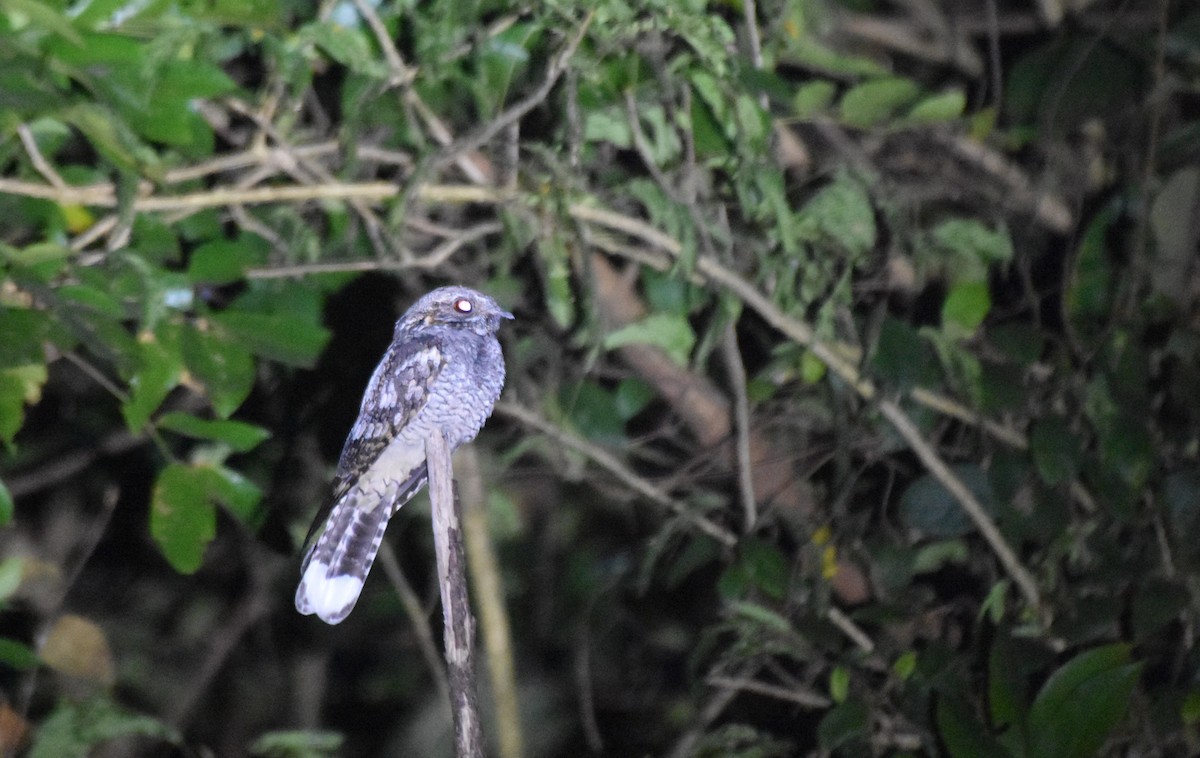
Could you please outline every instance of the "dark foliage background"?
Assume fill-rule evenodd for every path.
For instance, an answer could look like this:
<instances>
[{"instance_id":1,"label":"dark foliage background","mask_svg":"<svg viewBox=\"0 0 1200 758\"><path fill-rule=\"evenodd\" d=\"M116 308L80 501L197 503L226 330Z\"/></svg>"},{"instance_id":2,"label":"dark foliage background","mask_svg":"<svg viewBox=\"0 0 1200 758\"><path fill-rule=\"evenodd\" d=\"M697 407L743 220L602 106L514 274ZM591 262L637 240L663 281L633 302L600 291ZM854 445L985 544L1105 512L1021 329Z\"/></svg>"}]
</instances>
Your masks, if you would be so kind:
<instances>
[{"instance_id":1,"label":"dark foliage background","mask_svg":"<svg viewBox=\"0 0 1200 758\"><path fill-rule=\"evenodd\" d=\"M252 0L0 0L0 751L33 755L446 755L450 746L427 499L407 506L353 616L331 629L292 610L300 544L396 315L429 287L456 281L485 289L518 316L502 333L510 373L505 397L476 444L455 456L466 515L488 734L495 755L1175 756L1200 750L1197 646L1200 426L1197 422L1200 205L1200 9L1187 2L862 0L447 2Z\"/></svg>"}]
</instances>

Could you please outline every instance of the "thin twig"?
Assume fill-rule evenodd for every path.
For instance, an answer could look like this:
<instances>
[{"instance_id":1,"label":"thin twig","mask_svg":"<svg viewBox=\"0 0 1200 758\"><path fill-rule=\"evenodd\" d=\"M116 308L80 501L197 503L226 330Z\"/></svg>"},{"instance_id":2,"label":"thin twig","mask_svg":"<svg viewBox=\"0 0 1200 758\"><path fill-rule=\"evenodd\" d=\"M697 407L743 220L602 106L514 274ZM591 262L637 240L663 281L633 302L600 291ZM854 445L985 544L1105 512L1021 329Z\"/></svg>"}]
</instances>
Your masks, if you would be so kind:
<instances>
[{"instance_id":1,"label":"thin twig","mask_svg":"<svg viewBox=\"0 0 1200 758\"><path fill-rule=\"evenodd\" d=\"M1156 159L1162 122L1164 98L1163 89L1166 77L1165 54L1169 21L1169 0L1158 0L1158 27L1155 35L1153 77L1145 108L1148 114L1144 156L1139 185L1141 189L1137 220L1131 245L1130 266L1133 282L1142 283L1149 269L1148 258L1149 253L1148 244L1153 180L1157 163ZM1141 307L1141 288L1135 285L1126 287L1122 298L1121 311L1127 318L1133 316Z\"/></svg>"},{"instance_id":2,"label":"thin twig","mask_svg":"<svg viewBox=\"0 0 1200 758\"><path fill-rule=\"evenodd\" d=\"M714 675L705 678L705 683L711 686L727 690L749 692L795 703L808 708L822 709L831 707L833 703L829 698L809 690L775 685L750 678L738 678Z\"/></svg>"},{"instance_id":3,"label":"thin twig","mask_svg":"<svg viewBox=\"0 0 1200 758\"><path fill-rule=\"evenodd\" d=\"M59 189L64 189L68 185L42 154L37 144L36 139L27 125L23 123L18 125L17 130L21 141L35 169L53 186Z\"/></svg>"},{"instance_id":4,"label":"thin twig","mask_svg":"<svg viewBox=\"0 0 1200 758\"><path fill-rule=\"evenodd\" d=\"M602 754L604 750L604 743L597 720L594 700L590 646L590 624L584 623L575 644L575 650L573 670L575 682L578 692L581 724L589 750L596 755ZM589 616L594 603L589 603Z\"/></svg>"},{"instance_id":5,"label":"thin twig","mask_svg":"<svg viewBox=\"0 0 1200 758\"><path fill-rule=\"evenodd\" d=\"M696 746L703 734L737 696L739 690L734 688L719 688L710 698L701 710L691 727L682 734L667 754L667 758L689 758L696 754ZM761 668L760 664L751 662L746 665L734 674L734 679L749 679L756 675Z\"/></svg>"},{"instance_id":6,"label":"thin twig","mask_svg":"<svg viewBox=\"0 0 1200 758\"><path fill-rule=\"evenodd\" d=\"M858 625L837 607L830 607L826 614L827 618L836 626L864 652L869 654L875 651L875 643Z\"/></svg>"},{"instance_id":7,"label":"thin twig","mask_svg":"<svg viewBox=\"0 0 1200 758\"><path fill-rule=\"evenodd\" d=\"M997 556L1009 575L1018 586L1030 606L1034 609L1042 609L1040 592L1032 575L1021 563L978 500L966 485L954 474L929 443L924 440L916 426L896 403L890 400L882 400L879 404L879 410L905 440L926 468L955 498Z\"/></svg>"},{"instance_id":8,"label":"thin twig","mask_svg":"<svg viewBox=\"0 0 1200 758\"><path fill-rule=\"evenodd\" d=\"M626 120L629 126L633 144L641 159L643 164L657 184L676 202L680 202L674 187L669 181L656 162L648 139L641 125L639 112L634 90L630 88L625 90L624 95L626 110Z\"/></svg>"},{"instance_id":9,"label":"thin twig","mask_svg":"<svg viewBox=\"0 0 1200 758\"><path fill-rule=\"evenodd\" d=\"M755 69L762 69L764 64L757 18L757 10L755 0L743 0L743 14L746 25L747 39L750 50L751 62Z\"/></svg>"},{"instance_id":10,"label":"thin twig","mask_svg":"<svg viewBox=\"0 0 1200 758\"><path fill-rule=\"evenodd\" d=\"M726 365L733 397L734 420L739 492L744 514L744 532L749 533L753 530L758 518L756 497L754 489L750 437L750 416L745 369L737 339L736 324L731 321L727 326L721 340L722 352Z\"/></svg>"},{"instance_id":11,"label":"thin twig","mask_svg":"<svg viewBox=\"0 0 1200 758\"><path fill-rule=\"evenodd\" d=\"M457 251L466 245L490 235L503 231L503 225L498 222L485 222L465 230L440 244L426 255L408 260L376 260L336 261L257 268L248 270L245 275L249 279L289 278L309 275L356 272L408 270L412 269L431 270L441 266Z\"/></svg>"},{"instance_id":12,"label":"thin twig","mask_svg":"<svg viewBox=\"0 0 1200 758\"><path fill-rule=\"evenodd\" d=\"M515 403L499 402L495 407L496 411L540 432L583 455L603 468L628 487L649 500L677 514L699 529L727 547L736 545L738 538L734 533L699 514L695 513L693 509L671 497L635 473L606 450L543 419L533 412Z\"/></svg>"},{"instance_id":13,"label":"thin twig","mask_svg":"<svg viewBox=\"0 0 1200 758\"><path fill-rule=\"evenodd\" d=\"M445 669L439 656L436 645L429 627L427 615L419 597L404 574L394 551L389 543L385 541L381 545L378 557L386 577L398 596L415 634L418 648L432 676L441 700L446 705L445 712L448 721L452 722L451 697Z\"/></svg>"},{"instance_id":14,"label":"thin twig","mask_svg":"<svg viewBox=\"0 0 1200 758\"><path fill-rule=\"evenodd\" d=\"M372 5L364 0L353 0L355 7L371 29L383 53L389 69L392 75L388 86L407 86L415 76L415 71L405 64L386 27Z\"/></svg>"}]
</instances>

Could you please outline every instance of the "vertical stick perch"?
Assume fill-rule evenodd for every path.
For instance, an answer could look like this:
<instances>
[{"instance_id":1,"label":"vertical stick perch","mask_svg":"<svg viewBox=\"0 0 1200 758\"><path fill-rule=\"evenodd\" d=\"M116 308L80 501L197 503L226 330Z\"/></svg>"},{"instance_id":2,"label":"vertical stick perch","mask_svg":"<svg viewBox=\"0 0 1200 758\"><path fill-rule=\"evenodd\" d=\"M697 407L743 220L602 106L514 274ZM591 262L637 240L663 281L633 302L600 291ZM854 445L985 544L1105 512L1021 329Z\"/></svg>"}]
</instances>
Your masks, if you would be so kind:
<instances>
[{"instance_id":1,"label":"vertical stick perch","mask_svg":"<svg viewBox=\"0 0 1200 758\"><path fill-rule=\"evenodd\" d=\"M435 430L426 440L426 451L436 559L444 622L444 641L455 733L455 755L459 758L480 758L484 755L473 660L474 620L470 611L459 506L455 493L451 461L451 452L441 430Z\"/></svg>"}]
</instances>

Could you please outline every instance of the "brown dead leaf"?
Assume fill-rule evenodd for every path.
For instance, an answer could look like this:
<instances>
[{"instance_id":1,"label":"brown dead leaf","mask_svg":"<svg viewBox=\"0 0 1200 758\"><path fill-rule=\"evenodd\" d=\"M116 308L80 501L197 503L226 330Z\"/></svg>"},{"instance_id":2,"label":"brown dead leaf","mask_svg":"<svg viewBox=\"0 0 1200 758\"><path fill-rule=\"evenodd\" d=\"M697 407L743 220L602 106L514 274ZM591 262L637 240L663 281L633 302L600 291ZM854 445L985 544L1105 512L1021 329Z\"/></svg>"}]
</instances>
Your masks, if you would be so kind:
<instances>
[{"instance_id":1,"label":"brown dead leaf","mask_svg":"<svg viewBox=\"0 0 1200 758\"><path fill-rule=\"evenodd\" d=\"M23 747L29 732L29 724L21 714L14 710L6 703L0 703L0 755L13 755Z\"/></svg>"},{"instance_id":2,"label":"brown dead leaf","mask_svg":"<svg viewBox=\"0 0 1200 758\"><path fill-rule=\"evenodd\" d=\"M105 632L95 623L78 615L66 614L56 620L47 633L39 653L46 665L61 673L110 686L114 679L114 663Z\"/></svg>"}]
</instances>

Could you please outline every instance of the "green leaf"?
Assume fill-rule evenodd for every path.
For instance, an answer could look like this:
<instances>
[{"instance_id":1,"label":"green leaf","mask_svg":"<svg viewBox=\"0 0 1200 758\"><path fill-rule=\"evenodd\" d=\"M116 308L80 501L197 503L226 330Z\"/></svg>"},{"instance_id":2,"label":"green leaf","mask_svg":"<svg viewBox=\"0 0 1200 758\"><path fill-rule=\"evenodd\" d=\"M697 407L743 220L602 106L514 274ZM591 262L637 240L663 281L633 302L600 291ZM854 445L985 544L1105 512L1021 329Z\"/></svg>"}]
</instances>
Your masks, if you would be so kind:
<instances>
[{"instance_id":1,"label":"green leaf","mask_svg":"<svg viewBox=\"0 0 1200 758\"><path fill-rule=\"evenodd\" d=\"M16 592L20 585L24 569L25 560L19 556L13 556L0 561L0 604L4 603Z\"/></svg>"},{"instance_id":2,"label":"green leaf","mask_svg":"<svg viewBox=\"0 0 1200 758\"><path fill-rule=\"evenodd\" d=\"M732 613L740 617L751 621L769 630L784 634L791 634L795 631L792 625L786 618L775 611L759 604L745 601L735 601L728 604Z\"/></svg>"},{"instance_id":3,"label":"green leaf","mask_svg":"<svg viewBox=\"0 0 1200 758\"><path fill-rule=\"evenodd\" d=\"M950 275L951 281L986 281L988 266L994 263L1007 263L1013 259L1012 242L1006 230L994 230L974 219L949 219L938 224L932 231L931 236L936 248L942 253L941 265Z\"/></svg>"},{"instance_id":4,"label":"green leaf","mask_svg":"<svg viewBox=\"0 0 1200 758\"><path fill-rule=\"evenodd\" d=\"M194 283L223 284L240 280L244 276L246 269L265 262L267 250L260 237L249 235L243 235L235 240L218 239L202 244L191 254L188 265L188 278Z\"/></svg>"},{"instance_id":5,"label":"green leaf","mask_svg":"<svg viewBox=\"0 0 1200 758\"><path fill-rule=\"evenodd\" d=\"M1142 489L1154 468L1158 452L1144 419L1132 416L1127 409L1115 417L1110 425L1101 431L1100 445L1104 461L1124 482L1134 489Z\"/></svg>"},{"instance_id":6,"label":"green leaf","mask_svg":"<svg viewBox=\"0 0 1200 758\"><path fill-rule=\"evenodd\" d=\"M246 452L253 449L270 436L270 431L260 426L232 420L207 420L182 412L172 412L163 415L157 422L158 427L194 438L216 441L223 443L236 452Z\"/></svg>"},{"instance_id":7,"label":"green leaf","mask_svg":"<svg viewBox=\"0 0 1200 758\"><path fill-rule=\"evenodd\" d=\"M827 365L811 351L806 349L801 355L799 375L801 379L805 384L812 385L821 381L827 374Z\"/></svg>"},{"instance_id":8,"label":"green leaf","mask_svg":"<svg viewBox=\"0 0 1200 758\"><path fill-rule=\"evenodd\" d=\"M228 511L242 522L257 527L260 514L257 508L262 498L262 492L255 484L237 472L223 466L215 465L196 465L198 479L202 482L210 500L222 504Z\"/></svg>"},{"instance_id":9,"label":"green leaf","mask_svg":"<svg viewBox=\"0 0 1200 758\"><path fill-rule=\"evenodd\" d=\"M40 400L42 387L47 379L46 365L34 364L10 368L0 369L0 441L11 446L16 434L21 428L24 422L24 410L26 405L34 405Z\"/></svg>"},{"instance_id":10,"label":"green leaf","mask_svg":"<svg viewBox=\"0 0 1200 758\"><path fill-rule=\"evenodd\" d=\"M1031 456L1042 480L1052 486L1069 480L1075 476L1078 470L1082 453L1080 443L1071 432L1065 420L1056 416L1047 416L1036 421L1030 431L1029 442Z\"/></svg>"},{"instance_id":11,"label":"green leaf","mask_svg":"<svg viewBox=\"0 0 1200 758\"><path fill-rule=\"evenodd\" d=\"M566 411L575 427L586 437L604 444L619 445L627 444L622 417L617 408L614 393L593 382L587 380L564 386L561 396L562 406Z\"/></svg>"},{"instance_id":12,"label":"green leaf","mask_svg":"<svg viewBox=\"0 0 1200 758\"><path fill-rule=\"evenodd\" d=\"M127 314L118 300L109 292L99 287L85 284L71 284L58 287L55 291L56 296L82 307L80 311L89 310L114 319L124 319Z\"/></svg>"},{"instance_id":13,"label":"green leaf","mask_svg":"<svg viewBox=\"0 0 1200 758\"><path fill-rule=\"evenodd\" d=\"M788 563L782 552L774 545L764 540L747 536L739 545L739 561L744 570L746 579L768 596L775 599L782 599L786 593L790 571Z\"/></svg>"},{"instance_id":14,"label":"green leaf","mask_svg":"<svg viewBox=\"0 0 1200 758\"><path fill-rule=\"evenodd\" d=\"M888 73L883 66L865 57L853 55L842 55L818 41L815 35L802 33L793 36L793 41L788 51L799 63L817 70L836 74L856 76L879 76Z\"/></svg>"},{"instance_id":15,"label":"green leaf","mask_svg":"<svg viewBox=\"0 0 1200 758\"><path fill-rule=\"evenodd\" d=\"M888 315L883 321L871 360L872 370L882 379L902 390L917 386L934 385L940 377L937 358L931 345L909 324Z\"/></svg>"},{"instance_id":16,"label":"green leaf","mask_svg":"<svg viewBox=\"0 0 1200 758\"><path fill-rule=\"evenodd\" d=\"M126 711L102 695L86 701L76 702L64 698L40 726L28 758L86 758L94 753L103 743L120 737L141 736L179 744L181 739L177 732L156 719Z\"/></svg>"},{"instance_id":17,"label":"green leaf","mask_svg":"<svg viewBox=\"0 0 1200 758\"><path fill-rule=\"evenodd\" d=\"M1122 218L1117 209L1110 207L1101 211L1085 227L1076 253L1073 257L1074 265L1064 297L1066 310L1078 327L1090 334L1096 332L1107 319L1118 284L1118 275L1116 267L1110 257L1110 236L1113 226Z\"/></svg>"},{"instance_id":18,"label":"green leaf","mask_svg":"<svg viewBox=\"0 0 1200 758\"><path fill-rule=\"evenodd\" d=\"M692 135L697 155L704 158L721 157L729 155L731 151L731 142L722 127L720 119L712 104L706 101L700 88L694 86L689 117L692 127Z\"/></svg>"},{"instance_id":19,"label":"green leaf","mask_svg":"<svg viewBox=\"0 0 1200 758\"><path fill-rule=\"evenodd\" d=\"M216 415L224 418L230 416L242 403L252 389L255 377L255 368L253 358L247 350L230 337L211 329L203 330L187 323L182 334L182 351L188 369L193 376L203 384Z\"/></svg>"},{"instance_id":20,"label":"green leaf","mask_svg":"<svg viewBox=\"0 0 1200 758\"><path fill-rule=\"evenodd\" d=\"M388 69L372 51L362 31L351 29L332 22L318 22L305 25L296 33L296 41L301 44L314 44L330 57L355 72L374 78L382 79L388 77Z\"/></svg>"},{"instance_id":21,"label":"green leaf","mask_svg":"<svg viewBox=\"0 0 1200 758\"><path fill-rule=\"evenodd\" d=\"M1142 664L1130 662L1130 647L1125 644L1114 644L1093 649L1077 655L1053 673L1040 690L1031 708L1029 722L1031 745L1030 758L1086 758L1097 753L1125 713L1129 699L1140 675Z\"/></svg>"},{"instance_id":22,"label":"green leaf","mask_svg":"<svg viewBox=\"0 0 1200 758\"><path fill-rule=\"evenodd\" d=\"M41 660L36 651L24 644L12 639L0 637L0 663L18 670L26 670L35 668L41 664Z\"/></svg>"},{"instance_id":23,"label":"green leaf","mask_svg":"<svg viewBox=\"0 0 1200 758\"><path fill-rule=\"evenodd\" d=\"M11 493L2 480L0 480L0 527L4 527L11 523L14 515L14 502Z\"/></svg>"},{"instance_id":24,"label":"green leaf","mask_svg":"<svg viewBox=\"0 0 1200 758\"><path fill-rule=\"evenodd\" d=\"M344 742L344 737L339 733L327 731L302 730L270 732L262 735L250 746L250 754L267 758L327 758L338 755Z\"/></svg>"},{"instance_id":25,"label":"green leaf","mask_svg":"<svg viewBox=\"0 0 1200 758\"><path fill-rule=\"evenodd\" d=\"M869 722L869 710L866 704L856 698L839 704L826 713L818 724L817 733L819 744L824 751L832 751L852 740L866 736Z\"/></svg>"},{"instance_id":26,"label":"green leaf","mask_svg":"<svg viewBox=\"0 0 1200 758\"><path fill-rule=\"evenodd\" d=\"M487 116L492 116L503 104L508 96L514 78L520 76L528 66L530 59L530 50L534 48L541 36L542 28L541 23L517 22L495 35L489 35L480 52L480 77L476 80L481 98L486 104Z\"/></svg>"},{"instance_id":27,"label":"green leaf","mask_svg":"<svg viewBox=\"0 0 1200 758\"><path fill-rule=\"evenodd\" d=\"M911 650L903 653L895 660L891 668L893 672L900 680L905 681L909 679L916 671L919 662L919 658L916 652Z\"/></svg>"},{"instance_id":28,"label":"green leaf","mask_svg":"<svg viewBox=\"0 0 1200 758\"><path fill-rule=\"evenodd\" d=\"M906 78L889 77L869 80L850 89L842 98L840 108L842 120L851 127L866 128L880 123L902 108L915 100L920 95L920 88L912 81Z\"/></svg>"},{"instance_id":29,"label":"green leaf","mask_svg":"<svg viewBox=\"0 0 1200 758\"><path fill-rule=\"evenodd\" d=\"M997 728L1015 727L1021 742L1025 742L1026 737L1030 695L1029 684L1053 662L1052 652L1037 642L1021 637L1015 636L1006 629L1000 627L995 636L988 656L988 702L992 724ZM1009 589L1006 582L996 586L997 596Z\"/></svg>"},{"instance_id":30,"label":"green leaf","mask_svg":"<svg viewBox=\"0 0 1200 758\"><path fill-rule=\"evenodd\" d=\"M916 553L913 559L912 570L913 574L921 574L935 572L948 563L966 563L969 556L968 548L962 540L955 539L936 542L921 547Z\"/></svg>"},{"instance_id":31,"label":"green leaf","mask_svg":"<svg viewBox=\"0 0 1200 758\"><path fill-rule=\"evenodd\" d=\"M1200 722L1200 693L1196 692L1191 692L1186 697L1180 707L1180 716L1183 723L1189 726L1193 726Z\"/></svg>"},{"instance_id":32,"label":"green leaf","mask_svg":"<svg viewBox=\"0 0 1200 758\"><path fill-rule=\"evenodd\" d=\"M686 366L696 339L689 321L681 315L675 314L654 313L637 322L629 324L607 335L603 342L604 348L610 350L631 344L651 344L660 347L678 364Z\"/></svg>"},{"instance_id":33,"label":"green leaf","mask_svg":"<svg viewBox=\"0 0 1200 758\"><path fill-rule=\"evenodd\" d=\"M126 172L135 173L156 167L158 163L157 154L138 138L120 116L99 103L89 102L80 102L62 111L59 116L79 129L98 152L114 165Z\"/></svg>"},{"instance_id":34,"label":"green leaf","mask_svg":"<svg viewBox=\"0 0 1200 758\"><path fill-rule=\"evenodd\" d=\"M45 359L44 344L50 338L53 328L54 313L26 308L1 307L0 312L0 333L4 336L0 343L0 366L7 368L43 363Z\"/></svg>"},{"instance_id":35,"label":"green leaf","mask_svg":"<svg viewBox=\"0 0 1200 758\"><path fill-rule=\"evenodd\" d=\"M953 538L962 536L974 530L974 525L955 497L932 474L925 474L910 485L901 497L899 506L901 518L907 526L936 538ZM986 473L976 464L959 464L950 468L988 511L992 510L994 498Z\"/></svg>"},{"instance_id":36,"label":"green leaf","mask_svg":"<svg viewBox=\"0 0 1200 758\"><path fill-rule=\"evenodd\" d=\"M966 96L962 90L955 89L950 91L929 96L922 99L914 105L907 115L907 120L919 123L931 123L949 121L959 118L964 112L966 105Z\"/></svg>"},{"instance_id":37,"label":"green leaf","mask_svg":"<svg viewBox=\"0 0 1200 758\"><path fill-rule=\"evenodd\" d=\"M585 118L583 134L584 140L590 142L607 142L624 149L629 149L632 145L632 131L628 118L614 107L610 109L590 111Z\"/></svg>"},{"instance_id":38,"label":"green leaf","mask_svg":"<svg viewBox=\"0 0 1200 758\"><path fill-rule=\"evenodd\" d=\"M869 197L861 183L847 175L843 174L816 194L798 213L798 233L804 238L814 242L836 243L854 259L863 256L874 248L877 233L874 210Z\"/></svg>"},{"instance_id":39,"label":"green leaf","mask_svg":"<svg viewBox=\"0 0 1200 758\"><path fill-rule=\"evenodd\" d=\"M55 11L54 4L47 3L42 0L0 0L0 6L4 11L6 15L14 15L26 18L33 23L59 35L74 45L83 45L84 41L80 34L67 17Z\"/></svg>"},{"instance_id":40,"label":"green leaf","mask_svg":"<svg viewBox=\"0 0 1200 758\"><path fill-rule=\"evenodd\" d=\"M304 322L289 314L277 313L272 314L230 310L213 315L212 320L239 343L248 347L255 354L293 366L309 368L315 363L329 338L329 331L318 323Z\"/></svg>"},{"instance_id":41,"label":"green leaf","mask_svg":"<svg viewBox=\"0 0 1200 758\"><path fill-rule=\"evenodd\" d=\"M178 572L188 574L195 572L201 565L206 547L216 534L216 512L211 502L204 470L173 462L163 469L155 484L152 495L150 525L151 535L166 558Z\"/></svg>"},{"instance_id":42,"label":"green leaf","mask_svg":"<svg viewBox=\"0 0 1200 758\"><path fill-rule=\"evenodd\" d=\"M938 730L948 754L953 758L1009 758L1009 754L1001 746L964 700L963 695L957 696L943 696L938 698L935 716Z\"/></svg>"},{"instance_id":43,"label":"green leaf","mask_svg":"<svg viewBox=\"0 0 1200 758\"><path fill-rule=\"evenodd\" d=\"M805 83L799 87L792 99L792 107L797 117L804 119L816 117L826 112L832 103L837 91L837 87L833 82L825 80L814 80Z\"/></svg>"},{"instance_id":44,"label":"green leaf","mask_svg":"<svg viewBox=\"0 0 1200 758\"><path fill-rule=\"evenodd\" d=\"M838 665L832 669L830 675L829 690L831 699L836 703L841 703L845 701L849 695L850 675L848 669L844 666Z\"/></svg>"},{"instance_id":45,"label":"green leaf","mask_svg":"<svg viewBox=\"0 0 1200 758\"><path fill-rule=\"evenodd\" d=\"M68 260L72 255L72 251L66 246L49 242L31 244L18 249L0 243L0 259L8 264L21 269L21 273L32 277L44 283L49 283L62 271ZM0 311L0 315L9 312L41 312L26 308L17 308L7 307Z\"/></svg>"},{"instance_id":46,"label":"green leaf","mask_svg":"<svg viewBox=\"0 0 1200 758\"><path fill-rule=\"evenodd\" d=\"M641 379L633 377L619 381L614 396L614 405L619 418L624 421L628 421L642 411L657 395L653 387Z\"/></svg>"},{"instance_id":47,"label":"green leaf","mask_svg":"<svg viewBox=\"0 0 1200 758\"><path fill-rule=\"evenodd\" d=\"M122 406L121 411L129 429L135 433L141 430L169 393L179 382L182 370L181 356L157 340L148 337L138 340L138 367L129 381L130 397Z\"/></svg>"},{"instance_id":48,"label":"green leaf","mask_svg":"<svg viewBox=\"0 0 1200 758\"><path fill-rule=\"evenodd\" d=\"M158 69L159 78L152 98L170 102L175 106L187 109L187 101L205 98L211 98L231 92L237 88L235 82L220 68L210 63L197 59L176 59L168 61Z\"/></svg>"},{"instance_id":49,"label":"green leaf","mask_svg":"<svg viewBox=\"0 0 1200 758\"><path fill-rule=\"evenodd\" d=\"M991 301L987 281L968 281L954 284L942 306L942 316L943 328L950 327L951 332L959 336L969 336L975 333L991 308Z\"/></svg>"}]
</instances>

